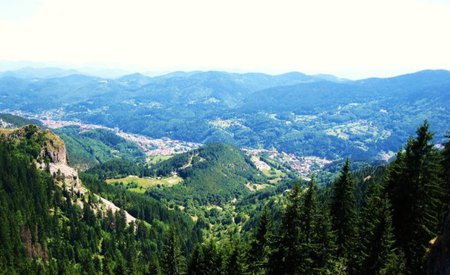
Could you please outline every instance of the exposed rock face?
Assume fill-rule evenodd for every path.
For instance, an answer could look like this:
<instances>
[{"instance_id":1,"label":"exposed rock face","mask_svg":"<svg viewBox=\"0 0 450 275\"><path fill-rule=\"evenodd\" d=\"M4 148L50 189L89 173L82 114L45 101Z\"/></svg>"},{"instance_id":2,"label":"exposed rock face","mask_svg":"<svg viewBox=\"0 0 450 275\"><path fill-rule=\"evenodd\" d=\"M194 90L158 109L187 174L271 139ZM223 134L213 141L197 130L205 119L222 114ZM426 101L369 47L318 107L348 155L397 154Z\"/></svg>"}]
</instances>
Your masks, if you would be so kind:
<instances>
[{"instance_id":1,"label":"exposed rock face","mask_svg":"<svg viewBox=\"0 0 450 275\"><path fill-rule=\"evenodd\" d=\"M55 163L68 164L67 159L67 154L66 149L63 142L59 137L55 136L57 138L55 139L49 139L45 141L45 143L42 154L44 158L46 156L50 158L51 162Z\"/></svg>"},{"instance_id":2,"label":"exposed rock face","mask_svg":"<svg viewBox=\"0 0 450 275\"><path fill-rule=\"evenodd\" d=\"M62 139L51 131L46 129L46 131L34 125L28 125L17 129L0 129L0 134L11 140L20 140L39 137L41 148L39 155L36 160L36 168L43 170L48 170L53 177L56 183L60 186L65 186L67 191L72 192L73 196L75 194L83 196L90 192L81 182L77 171L69 165L67 157L67 151L64 143ZM120 210L115 204L95 194L94 195L99 198L99 203L92 205L95 211L105 212L111 209L113 213ZM137 220L126 211L125 212L127 222L131 222ZM83 207L83 202L74 196L75 203L76 203L81 207Z\"/></svg>"},{"instance_id":3,"label":"exposed rock face","mask_svg":"<svg viewBox=\"0 0 450 275\"><path fill-rule=\"evenodd\" d=\"M438 275L450 275L450 215L448 215L445 222L443 231L442 235L438 236L434 242L430 250L428 257L427 270L427 274Z\"/></svg>"}]
</instances>

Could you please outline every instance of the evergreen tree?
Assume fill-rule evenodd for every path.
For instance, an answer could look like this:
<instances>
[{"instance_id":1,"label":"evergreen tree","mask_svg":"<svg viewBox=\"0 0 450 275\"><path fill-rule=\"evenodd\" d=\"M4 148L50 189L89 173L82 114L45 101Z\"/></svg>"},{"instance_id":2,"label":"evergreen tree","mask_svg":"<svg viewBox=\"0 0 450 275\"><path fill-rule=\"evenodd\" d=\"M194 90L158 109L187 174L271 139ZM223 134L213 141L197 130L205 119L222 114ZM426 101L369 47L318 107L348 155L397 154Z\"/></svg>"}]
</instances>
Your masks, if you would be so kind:
<instances>
[{"instance_id":1,"label":"evergreen tree","mask_svg":"<svg viewBox=\"0 0 450 275\"><path fill-rule=\"evenodd\" d=\"M243 273L243 267L241 261L241 255L239 247L239 245L232 242L230 251L225 262L224 267L223 274L232 275L239 275Z\"/></svg>"},{"instance_id":2,"label":"evergreen tree","mask_svg":"<svg viewBox=\"0 0 450 275\"><path fill-rule=\"evenodd\" d=\"M160 275L161 273L161 271L158 259L154 256L152 256L151 259L149 267L149 274L152 275Z\"/></svg>"},{"instance_id":3,"label":"evergreen tree","mask_svg":"<svg viewBox=\"0 0 450 275\"><path fill-rule=\"evenodd\" d=\"M329 223L329 219L324 209L322 209L318 201L317 188L314 177L313 176L306 192L301 208L300 215L300 246L301 260L299 264L300 266L300 273L305 274L324 274L330 267L334 250L334 237L331 231L331 224Z\"/></svg>"},{"instance_id":4,"label":"evergreen tree","mask_svg":"<svg viewBox=\"0 0 450 275\"><path fill-rule=\"evenodd\" d=\"M255 274L259 274L265 268L267 260L267 244L268 246L267 237L269 222L268 211L267 207L264 207L263 211L260 218L256 231L252 240L251 239L250 248L247 254L247 262L250 273Z\"/></svg>"},{"instance_id":5,"label":"evergreen tree","mask_svg":"<svg viewBox=\"0 0 450 275\"><path fill-rule=\"evenodd\" d=\"M348 159L347 159L342 169L341 174L337 181L333 184L330 207L330 211L332 220L332 227L336 234L337 256L346 260L349 271L350 273L355 266L357 253L355 251L357 232L357 218L355 192L355 184L353 179L350 174L350 164Z\"/></svg>"},{"instance_id":6,"label":"evergreen tree","mask_svg":"<svg viewBox=\"0 0 450 275\"><path fill-rule=\"evenodd\" d=\"M202 245L198 245L195 249L191 257L188 268L188 274L219 274L222 272L223 264L223 256L224 252L219 250L216 244L213 240L209 240L206 244Z\"/></svg>"},{"instance_id":7,"label":"evergreen tree","mask_svg":"<svg viewBox=\"0 0 450 275\"><path fill-rule=\"evenodd\" d=\"M359 244L359 250L362 256L360 260L359 271L360 274L400 274L403 270L401 269L404 264L402 255L395 247L391 218L392 219L390 203L380 184L374 182L369 188L368 193L363 203L363 207L361 215L361 220Z\"/></svg>"},{"instance_id":8,"label":"evergreen tree","mask_svg":"<svg viewBox=\"0 0 450 275\"><path fill-rule=\"evenodd\" d=\"M191 275L199 275L206 274L207 268L205 265L205 261L202 247L199 243L195 248L191 256L188 267L188 274Z\"/></svg>"},{"instance_id":9,"label":"evergreen tree","mask_svg":"<svg viewBox=\"0 0 450 275\"><path fill-rule=\"evenodd\" d=\"M444 148L442 151L442 165L443 177L442 175L443 181L443 191L442 202L443 200L442 209L442 222L450 213L450 132L448 132L446 136L447 137L447 141L444 146Z\"/></svg>"},{"instance_id":10,"label":"evergreen tree","mask_svg":"<svg viewBox=\"0 0 450 275\"><path fill-rule=\"evenodd\" d=\"M300 222L299 218L300 210L300 186L297 182L288 193L288 201L282 219L282 221L279 233L273 238L271 252L269 256L268 271L269 274L298 274L299 258Z\"/></svg>"},{"instance_id":11,"label":"evergreen tree","mask_svg":"<svg viewBox=\"0 0 450 275\"><path fill-rule=\"evenodd\" d=\"M204 264L205 268L206 266L205 274L220 274L222 270L223 262L223 256L220 252L215 241L211 239L203 246Z\"/></svg>"},{"instance_id":12,"label":"evergreen tree","mask_svg":"<svg viewBox=\"0 0 450 275\"><path fill-rule=\"evenodd\" d=\"M175 275L182 274L182 265L183 261L182 257L177 238L176 238L174 230L170 230L168 237L166 241L163 249L163 253L161 261L164 274Z\"/></svg>"},{"instance_id":13,"label":"evergreen tree","mask_svg":"<svg viewBox=\"0 0 450 275\"><path fill-rule=\"evenodd\" d=\"M424 269L423 268L423 261L426 249L430 240L436 235L439 226L441 198L442 193L440 178L438 153L431 142L433 135L429 132L426 120L423 125L418 128L416 138L410 138L406 146L405 151L398 154L396 159L390 168L387 180L387 189L389 194L389 198L392 204L394 233L399 246L404 251L407 262L407 273L412 274Z\"/></svg>"}]
</instances>

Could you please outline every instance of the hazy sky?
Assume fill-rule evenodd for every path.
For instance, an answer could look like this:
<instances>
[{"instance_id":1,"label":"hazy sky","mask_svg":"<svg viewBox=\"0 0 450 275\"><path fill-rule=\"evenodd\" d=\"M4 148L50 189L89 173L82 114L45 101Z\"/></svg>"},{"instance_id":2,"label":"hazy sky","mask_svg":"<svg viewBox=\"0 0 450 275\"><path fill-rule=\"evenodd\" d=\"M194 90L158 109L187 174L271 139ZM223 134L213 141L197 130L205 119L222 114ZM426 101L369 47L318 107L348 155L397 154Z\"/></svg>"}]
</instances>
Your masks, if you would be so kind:
<instances>
[{"instance_id":1,"label":"hazy sky","mask_svg":"<svg viewBox=\"0 0 450 275\"><path fill-rule=\"evenodd\" d=\"M258 71L272 73L299 71L310 73L331 73L342 77L357 78L368 76L383 76L431 68L450 69L450 0L377 0L373 1L357 0L306 0L163 0L159 1L143 0L0 0L0 60L22 60L67 63L79 66L88 64L119 67L150 72L216 69L234 71Z\"/></svg>"}]
</instances>

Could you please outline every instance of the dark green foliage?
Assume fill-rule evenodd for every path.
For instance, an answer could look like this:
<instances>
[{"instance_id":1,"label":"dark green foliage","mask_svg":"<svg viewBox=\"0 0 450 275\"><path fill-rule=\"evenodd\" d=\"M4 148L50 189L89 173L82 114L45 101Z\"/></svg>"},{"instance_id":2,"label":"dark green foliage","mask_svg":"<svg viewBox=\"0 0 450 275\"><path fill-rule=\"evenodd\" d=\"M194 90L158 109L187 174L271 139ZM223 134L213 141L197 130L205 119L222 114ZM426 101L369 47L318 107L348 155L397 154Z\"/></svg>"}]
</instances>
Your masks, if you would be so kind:
<instances>
[{"instance_id":1,"label":"dark green foliage","mask_svg":"<svg viewBox=\"0 0 450 275\"><path fill-rule=\"evenodd\" d=\"M184 253L191 250L197 242L201 240L202 235L199 227L195 227L190 217L182 213L178 209L170 210L164 205L152 198L144 194L133 193L119 187L107 184L100 179L95 174L87 173L81 173L80 177L85 185L92 191L111 201L128 212L135 217L153 225L151 230L138 226L136 232L144 238L149 238L154 239L158 246L162 246L162 237L166 229L167 224L172 226L172 230L175 231Z\"/></svg>"},{"instance_id":2,"label":"dark green foliage","mask_svg":"<svg viewBox=\"0 0 450 275\"><path fill-rule=\"evenodd\" d=\"M199 149L186 154L182 154L165 161L159 163L152 168L156 175L164 175L176 171L184 180L183 184L177 185L172 187L157 189L150 189L149 194L156 198L163 198L173 199L177 201L184 201L190 198L206 203L207 202L217 204L222 203L230 199L248 194L248 189L244 186L248 182L258 182L264 180L264 176L262 176L249 159L237 148L231 145L219 143L220 144L209 144Z\"/></svg>"},{"instance_id":3,"label":"dark green foliage","mask_svg":"<svg viewBox=\"0 0 450 275\"><path fill-rule=\"evenodd\" d=\"M121 159L114 159L105 162L86 171L87 173L98 176L100 179L117 178L121 178L130 175L144 176L148 176L150 173L146 167L143 163L138 163L125 160Z\"/></svg>"},{"instance_id":4,"label":"dark green foliage","mask_svg":"<svg viewBox=\"0 0 450 275\"><path fill-rule=\"evenodd\" d=\"M314 178L312 178L303 200L300 211L300 230L301 234L300 240L301 260L299 269L300 273L321 274L326 273L333 265L333 261L336 250L334 236L331 230L331 225L329 216L326 208L322 207L318 201L317 188Z\"/></svg>"},{"instance_id":5,"label":"dark green foliage","mask_svg":"<svg viewBox=\"0 0 450 275\"><path fill-rule=\"evenodd\" d=\"M144 160L144 153L137 145L124 139L111 131L102 129L94 129L83 131L79 126L69 126L57 129L54 131L64 140L67 149L70 163L76 167L89 168L112 159L118 158L130 161L138 159Z\"/></svg>"},{"instance_id":6,"label":"dark green foliage","mask_svg":"<svg viewBox=\"0 0 450 275\"><path fill-rule=\"evenodd\" d=\"M193 251L188 265L188 274L191 275L198 275L207 274L207 271L208 267L206 262L205 261L203 249L201 245L197 245Z\"/></svg>"},{"instance_id":7,"label":"dark green foliage","mask_svg":"<svg viewBox=\"0 0 450 275\"><path fill-rule=\"evenodd\" d=\"M417 131L417 137L408 141L404 152L400 152L394 162L389 169L387 184L388 191L393 210L393 219L394 233L399 247L403 249L407 262L408 273L413 273L423 268L423 261L425 252L429 241L435 237L439 229L441 200L442 196L441 181L439 177L439 162L438 153L431 142L432 135L429 131L427 121Z\"/></svg>"},{"instance_id":8,"label":"dark green foliage","mask_svg":"<svg viewBox=\"0 0 450 275\"><path fill-rule=\"evenodd\" d=\"M447 137L447 140L442 151L442 165L443 177L442 175L443 181L443 202L448 202L442 205L443 208L442 213L443 211L442 218L443 218L447 217L450 213L450 133L448 133L446 137Z\"/></svg>"},{"instance_id":9,"label":"dark green foliage","mask_svg":"<svg viewBox=\"0 0 450 275\"><path fill-rule=\"evenodd\" d=\"M281 274L416 274L421 272L427 255L429 263L442 259L448 233L442 234L435 240L430 253L426 255L425 248L442 228L442 215L450 208L448 198L448 175L449 143L441 151L431 144L431 137L426 122L418 131L418 137L410 140L405 149L387 169L367 167L350 172L349 160L344 163L341 174L330 187L317 185L314 179L305 186L292 182L252 194L239 193L237 187L245 188L242 183L249 179L264 180L248 160L235 148L227 145L213 144L148 169L144 165L118 160L111 161L80 175L81 180L92 192L112 201L123 210L115 212L96 212L97 199L92 193L83 197L57 186L46 171L37 171L32 161L39 156L45 138L36 126L29 126L21 133L26 137L12 142L3 137L0 143L0 260L0 273L17 274ZM103 178L131 174L159 173L164 175L173 171L182 174L187 185L181 187L165 188L151 195L132 193L121 187L106 184ZM223 203L209 209L195 223L187 213L198 210L202 202ZM127 225L124 209L139 220ZM213 236L209 233L218 227L224 228ZM235 196L239 199L239 203L227 204ZM203 234L208 233L208 240L202 239ZM188 161L193 166L183 167ZM161 202L153 197L162 198Z\"/></svg>"},{"instance_id":10,"label":"dark green foliage","mask_svg":"<svg viewBox=\"0 0 450 275\"><path fill-rule=\"evenodd\" d=\"M160 261L162 266L163 273L169 275L176 275L181 274L184 269L184 258L182 257L179 245L178 240L173 229L169 233L163 248L163 253Z\"/></svg>"},{"instance_id":11,"label":"dark green foliage","mask_svg":"<svg viewBox=\"0 0 450 275\"><path fill-rule=\"evenodd\" d=\"M190 261L188 270L188 274L206 274L210 275L217 274L221 274L224 268L224 258L222 258L226 255L226 251L220 249L214 240L208 240L205 244L197 246L192 255ZM230 268L234 268L235 266L231 261L229 267Z\"/></svg>"},{"instance_id":12,"label":"dark green foliage","mask_svg":"<svg viewBox=\"0 0 450 275\"><path fill-rule=\"evenodd\" d=\"M340 176L335 183L334 181L330 207L330 212L332 220L332 227L336 234L337 256L346 259L348 262L350 270L355 265L355 252L357 232L357 218L355 192L355 184L353 179L350 175L350 164L348 159L344 165Z\"/></svg>"},{"instance_id":13,"label":"dark green foliage","mask_svg":"<svg viewBox=\"0 0 450 275\"><path fill-rule=\"evenodd\" d=\"M300 186L297 182L288 193L288 201L282 219L279 232L274 238L271 245L271 252L269 256L268 269L268 274L293 274L298 272L299 262L301 256L300 251L300 193L301 191Z\"/></svg>"},{"instance_id":14,"label":"dark green foliage","mask_svg":"<svg viewBox=\"0 0 450 275\"><path fill-rule=\"evenodd\" d=\"M238 275L243 274L244 268L242 262L242 257L241 248L239 245L235 244L231 247L231 250L226 254L228 254L226 260L225 258L224 269L223 274L236 275Z\"/></svg>"},{"instance_id":15,"label":"dark green foliage","mask_svg":"<svg viewBox=\"0 0 450 275\"><path fill-rule=\"evenodd\" d=\"M266 268L267 262L268 247L269 243L268 240L269 220L269 216L268 210L266 205L261 215L253 237L250 243L250 247L247 253L247 260L248 270L253 274L259 274Z\"/></svg>"},{"instance_id":16,"label":"dark green foliage","mask_svg":"<svg viewBox=\"0 0 450 275\"><path fill-rule=\"evenodd\" d=\"M360 260L359 270L361 274L400 274L404 272L405 265L403 255L396 247L393 233L391 209L389 201L385 192L380 184L375 182L370 186L365 199L361 215L360 232L358 250L361 255Z\"/></svg>"},{"instance_id":17,"label":"dark green foliage","mask_svg":"<svg viewBox=\"0 0 450 275\"><path fill-rule=\"evenodd\" d=\"M13 143L2 138L0 145L0 242L0 270L8 273L31 274L37 273L52 274L141 274L151 272L159 273L159 263L155 260L162 252L164 230L169 225L174 225L179 235L190 236L184 229L191 231L192 221L188 218L184 218L182 214L168 211L165 207L144 195L142 197L128 198L130 202L123 205L129 208L130 212L148 222L139 221L127 225L124 211L101 213L95 213L92 207L97 200L92 194L85 198L82 209L74 201L78 199L77 195L71 195L68 191L56 186L53 180L47 172L37 170L32 162L36 157L29 153L29 148L42 146L39 132L31 128L26 130L30 138ZM84 174L83 179L98 192L104 192L98 178ZM184 246L186 250L190 245L186 240ZM188 236L189 243L196 244Z\"/></svg>"},{"instance_id":18,"label":"dark green foliage","mask_svg":"<svg viewBox=\"0 0 450 275\"><path fill-rule=\"evenodd\" d=\"M43 173L38 172L31 164L29 155L26 153L28 144L19 145L20 149L16 149L12 144L0 142L0 244L0 266L14 268L19 270L24 268L26 263L30 264L32 257L47 258L48 254L45 242L51 226L51 219L48 214L48 210L51 206L49 195L54 188L51 178ZM27 257L31 259L26 261Z\"/></svg>"},{"instance_id":19,"label":"dark green foliage","mask_svg":"<svg viewBox=\"0 0 450 275\"><path fill-rule=\"evenodd\" d=\"M450 215L448 215L443 223L442 232L431 242L431 246L429 251L427 251L427 255L426 274L432 275L443 274L448 274L450 267L450 231Z\"/></svg>"}]
</instances>

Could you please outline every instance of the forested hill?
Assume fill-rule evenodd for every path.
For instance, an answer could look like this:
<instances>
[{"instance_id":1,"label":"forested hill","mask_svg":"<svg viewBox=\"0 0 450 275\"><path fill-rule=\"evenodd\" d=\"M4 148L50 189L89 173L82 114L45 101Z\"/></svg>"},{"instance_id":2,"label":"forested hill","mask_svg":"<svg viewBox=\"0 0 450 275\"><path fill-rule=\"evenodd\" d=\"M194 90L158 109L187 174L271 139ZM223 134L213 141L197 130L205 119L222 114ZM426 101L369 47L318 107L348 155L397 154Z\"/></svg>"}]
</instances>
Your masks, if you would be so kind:
<instances>
[{"instance_id":1,"label":"forested hill","mask_svg":"<svg viewBox=\"0 0 450 275\"><path fill-rule=\"evenodd\" d=\"M179 174L184 180L183 184L167 188L149 190L149 194L157 198L163 197L180 201L186 201L190 199L217 204L222 203L249 193L246 183L262 183L267 179L242 152L237 148L231 145L220 143L216 143L207 145L191 152L177 155L170 159L159 163L153 166L150 173L159 176L166 176L175 173Z\"/></svg>"},{"instance_id":2,"label":"forested hill","mask_svg":"<svg viewBox=\"0 0 450 275\"><path fill-rule=\"evenodd\" d=\"M195 228L191 219L178 211L170 211L163 205L153 199L135 194L129 195L133 204L128 212L116 206L89 189L83 183L89 184L96 191L100 182L94 177L87 177L80 181L77 172L67 165L65 146L61 139L48 130L42 130L33 124L17 129L0 130L0 244L0 273L11 274L122 274L126 273L139 274L159 272L160 257L163 253L165 240L170 236L169 231L183 237L179 239L185 254L199 240L201 233ZM122 192L111 189L117 196Z\"/></svg>"}]
</instances>

